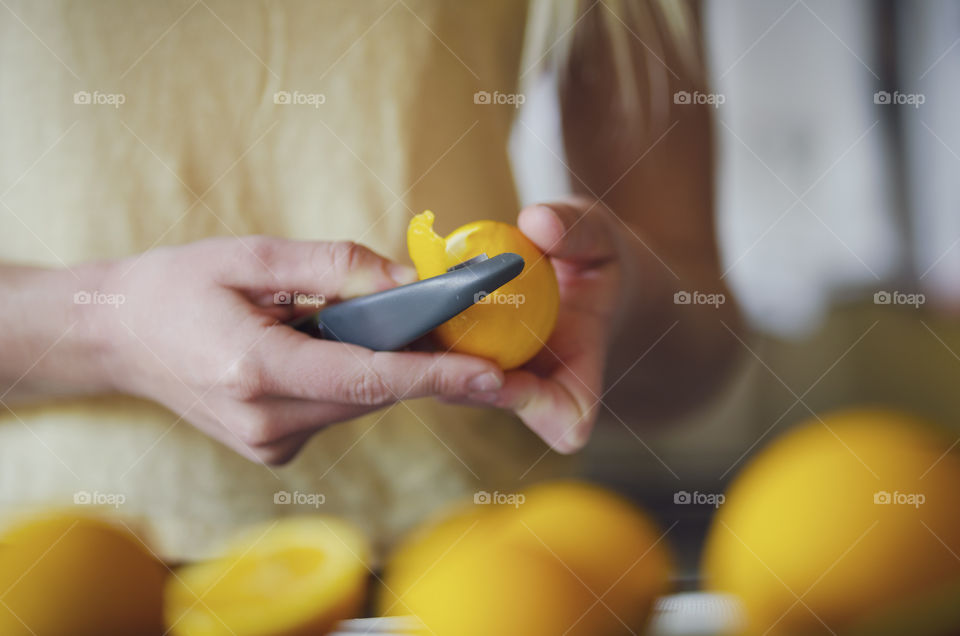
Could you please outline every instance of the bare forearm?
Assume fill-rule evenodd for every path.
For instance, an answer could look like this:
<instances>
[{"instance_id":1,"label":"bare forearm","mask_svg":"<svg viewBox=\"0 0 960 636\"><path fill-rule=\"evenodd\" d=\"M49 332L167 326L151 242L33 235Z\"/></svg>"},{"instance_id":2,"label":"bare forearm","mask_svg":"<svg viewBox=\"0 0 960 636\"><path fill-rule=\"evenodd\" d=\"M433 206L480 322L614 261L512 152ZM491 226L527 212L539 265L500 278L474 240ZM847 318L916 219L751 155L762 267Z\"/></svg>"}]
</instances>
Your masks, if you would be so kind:
<instances>
[{"instance_id":1,"label":"bare forearm","mask_svg":"<svg viewBox=\"0 0 960 636\"><path fill-rule=\"evenodd\" d=\"M627 33L619 33L630 48L630 65L614 58L608 41L621 27L603 23L603 12L582 16L582 42L569 58L560 95L565 146L574 190L582 197L603 201L591 208L590 214L606 215L618 240L622 296L610 338L606 380L612 388L604 400L619 413L641 419L666 417L699 403L721 382L738 349L736 338L727 331L741 328L736 305L722 278L713 215L713 161L711 108L705 105L677 103L672 97L678 91L706 90L698 73L681 59L680 48L687 45L666 46L659 59L650 56L645 46ZM665 84L651 84L650 77L660 75ZM632 80L615 70L633 70Z\"/></svg>"},{"instance_id":2,"label":"bare forearm","mask_svg":"<svg viewBox=\"0 0 960 636\"><path fill-rule=\"evenodd\" d=\"M629 251L624 261L624 298L622 314L613 333L606 375L608 387L612 387L604 401L619 413L643 420L664 418L678 414L706 400L723 381L739 350L736 339L731 333L741 330L740 315L734 300L712 264L680 261L668 268L660 260L668 257L643 248Z\"/></svg>"},{"instance_id":3,"label":"bare forearm","mask_svg":"<svg viewBox=\"0 0 960 636\"><path fill-rule=\"evenodd\" d=\"M704 111L681 112L677 120L605 150L576 131L576 120L594 113L569 110L567 143L573 180L580 197L593 200L593 193L605 193L601 203L587 205L588 214L604 215L618 241L622 296L617 320L612 331L606 377L611 390L605 401L619 412L640 419L655 419L674 415L703 401L722 380L737 352L736 338L729 332L741 329L737 306L722 277L713 219L713 174L710 124ZM575 104L588 109L593 105Z\"/></svg>"},{"instance_id":4,"label":"bare forearm","mask_svg":"<svg viewBox=\"0 0 960 636\"><path fill-rule=\"evenodd\" d=\"M108 383L99 370L100 345L85 317L85 301L93 301L100 273L100 266L90 265L64 270L6 265L0 265L0 376L0 400L6 404L71 395L99 393L109 390Z\"/></svg>"}]
</instances>

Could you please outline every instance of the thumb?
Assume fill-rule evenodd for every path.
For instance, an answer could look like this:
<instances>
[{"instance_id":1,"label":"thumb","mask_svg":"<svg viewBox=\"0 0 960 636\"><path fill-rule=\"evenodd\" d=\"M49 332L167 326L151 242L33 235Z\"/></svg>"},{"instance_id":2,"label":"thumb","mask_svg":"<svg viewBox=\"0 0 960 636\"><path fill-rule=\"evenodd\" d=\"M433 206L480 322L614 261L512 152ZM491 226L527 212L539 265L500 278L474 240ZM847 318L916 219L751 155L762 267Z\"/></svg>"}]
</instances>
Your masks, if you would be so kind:
<instances>
[{"instance_id":1,"label":"thumb","mask_svg":"<svg viewBox=\"0 0 960 636\"><path fill-rule=\"evenodd\" d=\"M305 291L322 294L331 298L348 298L372 293L415 281L417 273L411 267L390 261L364 246L351 242L328 242L296 241L265 237L246 237L225 248L227 258L222 258L218 276L219 282L227 286L249 291L280 292Z\"/></svg>"},{"instance_id":2,"label":"thumb","mask_svg":"<svg viewBox=\"0 0 960 636\"><path fill-rule=\"evenodd\" d=\"M544 203L529 206L520 211L518 226L524 234L549 256L591 264L600 264L616 258L616 246L611 220L602 204L578 199L565 202Z\"/></svg>"}]
</instances>

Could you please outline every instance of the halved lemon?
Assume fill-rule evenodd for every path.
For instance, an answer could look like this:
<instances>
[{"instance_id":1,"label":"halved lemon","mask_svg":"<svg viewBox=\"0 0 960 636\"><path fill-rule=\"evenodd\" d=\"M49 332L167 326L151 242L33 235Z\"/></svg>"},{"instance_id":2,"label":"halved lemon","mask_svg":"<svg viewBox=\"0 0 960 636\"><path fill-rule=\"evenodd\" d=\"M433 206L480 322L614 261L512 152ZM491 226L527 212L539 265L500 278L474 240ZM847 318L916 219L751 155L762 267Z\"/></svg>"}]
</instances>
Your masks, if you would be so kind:
<instances>
[{"instance_id":1,"label":"halved lemon","mask_svg":"<svg viewBox=\"0 0 960 636\"><path fill-rule=\"evenodd\" d=\"M171 633L184 636L303 636L326 633L336 622L359 615L365 595L371 548L358 530L342 520L328 517L292 517L246 532L229 546L222 558L185 566L170 580L166 592L166 617Z\"/></svg>"},{"instance_id":2,"label":"halved lemon","mask_svg":"<svg viewBox=\"0 0 960 636\"><path fill-rule=\"evenodd\" d=\"M440 344L446 349L491 359L505 369L517 368L530 360L543 346L552 333L557 318L559 299L557 279L550 260L516 226L489 220L478 221L460 227L444 238L433 230L434 214L426 210L412 219L408 227L407 238L408 250L421 280L445 273L449 268L481 254L492 257L505 252L516 253L524 259L525 265L520 275L465 311L438 327L433 333Z\"/></svg>"}]
</instances>

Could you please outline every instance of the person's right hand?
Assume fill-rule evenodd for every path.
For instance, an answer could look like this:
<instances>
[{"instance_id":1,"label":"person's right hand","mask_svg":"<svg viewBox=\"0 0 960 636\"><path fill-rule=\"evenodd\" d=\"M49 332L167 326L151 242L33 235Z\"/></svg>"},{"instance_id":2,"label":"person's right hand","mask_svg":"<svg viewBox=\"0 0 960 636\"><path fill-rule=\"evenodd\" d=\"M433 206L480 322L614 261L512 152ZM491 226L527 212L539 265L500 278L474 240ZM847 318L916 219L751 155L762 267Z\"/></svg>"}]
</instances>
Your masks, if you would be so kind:
<instances>
[{"instance_id":1,"label":"person's right hand","mask_svg":"<svg viewBox=\"0 0 960 636\"><path fill-rule=\"evenodd\" d=\"M81 322L103 346L97 365L115 391L141 396L163 404L202 431L257 462L280 463L292 458L313 433L333 423L353 418L402 399L429 396L453 396L500 389L504 373L491 361L455 353L375 352L357 346L311 338L283 324L304 311L291 304L276 304L274 295L280 292L323 295L327 302L386 289L416 279L410 267L392 263L360 245L343 242L298 242L262 237L211 239L180 247L155 249L135 257L102 265L98 292L124 299L119 305L81 304Z\"/></svg>"}]
</instances>

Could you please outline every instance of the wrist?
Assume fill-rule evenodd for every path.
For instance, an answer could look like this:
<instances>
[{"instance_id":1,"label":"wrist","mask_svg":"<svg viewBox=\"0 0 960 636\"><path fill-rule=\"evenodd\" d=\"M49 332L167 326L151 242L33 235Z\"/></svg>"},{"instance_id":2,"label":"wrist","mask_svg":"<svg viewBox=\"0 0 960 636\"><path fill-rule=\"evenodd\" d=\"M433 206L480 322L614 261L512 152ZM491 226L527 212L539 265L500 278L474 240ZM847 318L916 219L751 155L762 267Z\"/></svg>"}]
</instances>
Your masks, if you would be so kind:
<instances>
[{"instance_id":1,"label":"wrist","mask_svg":"<svg viewBox=\"0 0 960 636\"><path fill-rule=\"evenodd\" d=\"M0 391L6 404L34 401L66 396L109 392L112 387L104 360L109 344L105 329L94 319L85 295L98 288L104 269L100 265L83 266L66 269L51 269L17 266L0 266L0 294L5 301L0 310L0 348L4 355L0 357Z\"/></svg>"},{"instance_id":2,"label":"wrist","mask_svg":"<svg viewBox=\"0 0 960 636\"><path fill-rule=\"evenodd\" d=\"M86 373L85 390L92 393L109 393L120 389L114 371L116 365L114 361L117 327L121 328L115 316L126 298L114 288L111 278L116 265L110 261L82 265L73 269L76 277L71 276L71 283L69 319L71 328L71 347L81 369Z\"/></svg>"}]
</instances>

